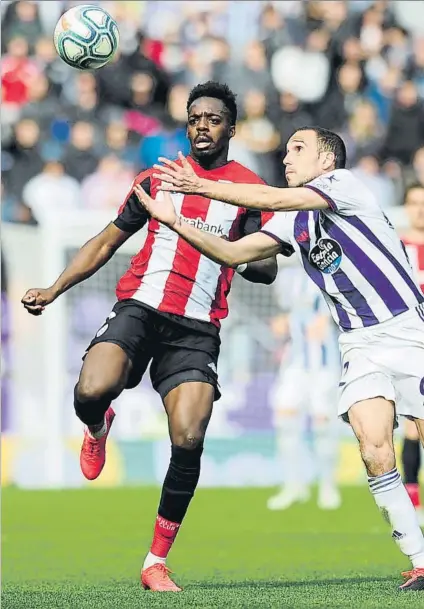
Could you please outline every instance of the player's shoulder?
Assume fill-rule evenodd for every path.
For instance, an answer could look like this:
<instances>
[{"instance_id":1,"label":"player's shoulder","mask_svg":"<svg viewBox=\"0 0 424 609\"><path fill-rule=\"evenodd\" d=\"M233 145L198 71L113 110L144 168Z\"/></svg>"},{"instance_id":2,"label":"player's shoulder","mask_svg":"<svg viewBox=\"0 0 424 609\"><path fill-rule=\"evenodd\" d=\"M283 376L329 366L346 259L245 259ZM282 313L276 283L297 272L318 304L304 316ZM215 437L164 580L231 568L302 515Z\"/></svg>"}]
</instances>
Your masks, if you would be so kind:
<instances>
[{"instance_id":1,"label":"player's shoulder","mask_svg":"<svg viewBox=\"0 0 424 609\"><path fill-rule=\"evenodd\" d=\"M345 169L335 169L312 180L309 185L325 193L335 201L342 202L350 206L355 206L361 208L377 208L379 207L375 196L365 183L355 175L351 170Z\"/></svg>"},{"instance_id":2,"label":"player's shoulder","mask_svg":"<svg viewBox=\"0 0 424 609\"><path fill-rule=\"evenodd\" d=\"M309 185L316 187L323 190L340 190L350 186L354 183L359 181L350 170L344 169L335 169L335 170L328 172L317 177L310 181Z\"/></svg>"},{"instance_id":3,"label":"player's shoulder","mask_svg":"<svg viewBox=\"0 0 424 609\"><path fill-rule=\"evenodd\" d=\"M251 170L247 167L241 164L236 161L231 161L228 168L230 173L230 177L231 181L243 183L258 184L267 184L258 174Z\"/></svg>"},{"instance_id":4,"label":"player's shoulder","mask_svg":"<svg viewBox=\"0 0 424 609\"><path fill-rule=\"evenodd\" d=\"M137 174L135 178L134 177L133 185L140 184L141 184L145 181L152 178L153 174L156 171L152 168L151 168L144 170Z\"/></svg>"}]
</instances>

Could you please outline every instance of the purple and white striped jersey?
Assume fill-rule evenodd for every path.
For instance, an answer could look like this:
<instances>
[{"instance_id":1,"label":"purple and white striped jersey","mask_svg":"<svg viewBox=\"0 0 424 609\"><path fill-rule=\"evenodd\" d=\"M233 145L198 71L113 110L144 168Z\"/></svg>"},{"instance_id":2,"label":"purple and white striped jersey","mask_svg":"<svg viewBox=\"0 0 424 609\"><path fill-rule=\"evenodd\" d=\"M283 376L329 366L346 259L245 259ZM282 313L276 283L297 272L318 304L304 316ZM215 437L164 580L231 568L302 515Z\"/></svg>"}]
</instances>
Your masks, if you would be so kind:
<instances>
[{"instance_id":1,"label":"purple and white striped jersey","mask_svg":"<svg viewBox=\"0 0 424 609\"><path fill-rule=\"evenodd\" d=\"M278 212L263 227L263 232L285 243L290 243L301 260L308 275L322 291L334 319L342 331L372 326L385 321L417 306L424 301L424 297L417 283L402 242L370 191L349 170L339 169L327 173L313 180L305 186L321 195L329 203L329 208L322 211Z\"/></svg>"}]
</instances>

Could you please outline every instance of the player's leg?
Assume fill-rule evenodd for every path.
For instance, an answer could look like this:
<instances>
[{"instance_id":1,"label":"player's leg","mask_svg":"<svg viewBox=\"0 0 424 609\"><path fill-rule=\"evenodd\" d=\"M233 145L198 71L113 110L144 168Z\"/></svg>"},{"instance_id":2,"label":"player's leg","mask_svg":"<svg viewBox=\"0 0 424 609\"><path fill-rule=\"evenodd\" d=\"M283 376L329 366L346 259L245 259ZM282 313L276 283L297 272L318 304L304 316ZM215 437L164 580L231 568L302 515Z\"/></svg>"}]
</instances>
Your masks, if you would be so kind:
<instances>
[{"instance_id":1,"label":"player's leg","mask_svg":"<svg viewBox=\"0 0 424 609\"><path fill-rule=\"evenodd\" d=\"M204 332L202 322L198 323L176 318L167 319L163 321L157 321L156 327L161 341L156 350L150 370L153 386L161 396L167 413L171 446L171 456L168 470L164 481L154 529L153 541L144 563L141 577L143 586L157 591L180 590L169 578L164 563L177 535L196 488L199 479L204 436L211 416L213 403L220 395L218 387L217 366L220 344L219 334L207 324Z\"/></svg>"},{"instance_id":2,"label":"player's leg","mask_svg":"<svg viewBox=\"0 0 424 609\"><path fill-rule=\"evenodd\" d=\"M278 379L271 393L271 401L274 413L274 417L277 439L277 447L278 461L281 468L282 485L279 491L268 499L267 506L269 510L283 510L298 502L302 503L310 499L309 481L306 476L305 467L305 460L308 455L308 448L306 440L305 425L307 403L306 399L307 393L305 389L308 383L308 379L304 370L297 366L289 366Z\"/></svg>"},{"instance_id":3,"label":"player's leg","mask_svg":"<svg viewBox=\"0 0 424 609\"><path fill-rule=\"evenodd\" d=\"M106 452L106 441L115 416L111 403L127 386L134 386L138 383L148 364L148 356L142 348L146 324L139 306L128 301L116 304L112 312L91 343L85 356L80 376L74 391L74 406L76 414L85 425L84 439L81 450L80 463L82 471L86 478L92 480L99 476L105 464ZM137 370L134 369L133 362L137 362ZM134 383L134 376L138 377Z\"/></svg>"},{"instance_id":4,"label":"player's leg","mask_svg":"<svg viewBox=\"0 0 424 609\"><path fill-rule=\"evenodd\" d=\"M339 437L338 430L340 424L337 420L337 389L338 379L334 371L323 368L320 370L316 370L311 378L310 402L312 417L312 430L314 450L314 460L317 468L318 490L318 506L322 509L338 509L341 504L341 497L337 484L336 478L339 448Z\"/></svg>"},{"instance_id":5,"label":"player's leg","mask_svg":"<svg viewBox=\"0 0 424 609\"><path fill-rule=\"evenodd\" d=\"M418 427L413 420L406 420L404 427L404 435L402 451L402 463L404 475L404 482L408 493L415 508L417 509L421 526L424 524L424 511L421 506L419 484L419 473L421 461L421 450Z\"/></svg>"},{"instance_id":6,"label":"player's leg","mask_svg":"<svg viewBox=\"0 0 424 609\"><path fill-rule=\"evenodd\" d=\"M341 497L336 479L339 447L339 442L338 431L336 423L336 417L330 418L329 416L316 414L313 419L314 456L318 472L318 508L326 510L338 509L341 505Z\"/></svg>"},{"instance_id":7,"label":"player's leg","mask_svg":"<svg viewBox=\"0 0 424 609\"><path fill-rule=\"evenodd\" d=\"M367 471L369 488L377 504L383 515L392 527L392 536L401 551L410 558L414 568L420 569L424 567L424 537L419 525L415 510L403 484L399 473L397 469L393 441L393 433L395 412L393 402L381 397L356 402L349 410L349 421L358 440L361 456Z\"/></svg>"},{"instance_id":8,"label":"player's leg","mask_svg":"<svg viewBox=\"0 0 424 609\"><path fill-rule=\"evenodd\" d=\"M101 437L105 432L105 415L112 401L117 398L125 387L132 367L131 361L123 349L118 344L103 342L95 345L89 350L84 360L80 375L74 391L74 403L76 414L87 427L90 433L95 437Z\"/></svg>"},{"instance_id":9,"label":"player's leg","mask_svg":"<svg viewBox=\"0 0 424 609\"><path fill-rule=\"evenodd\" d=\"M93 346L86 355L79 379L74 391L74 406L77 416L85 425L84 439L80 455L80 464L82 472L87 479L92 480L99 476L104 466L106 457L106 442L115 414L111 406L111 402L118 397L126 385L131 369L131 361L121 347L112 343L100 343Z\"/></svg>"},{"instance_id":10,"label":"player's leg","mask_svg":"<svg viewBox=\"0 0 424 609\"><path fill-rule=\"evenodd\" d=\"M204 382L183 382L168 393L164 398L164 405L167 413L171 443L171 458L162 489L152 543L143 565L142 580L144 587L163 591L169 590L179 591L178 587L170 580L164 568L168 554L175 540L197 486L199 478L204 437L211 416L215 392L214 386ZM191 371L197 376L198 371Z\"/></svg>"}]
</instances>

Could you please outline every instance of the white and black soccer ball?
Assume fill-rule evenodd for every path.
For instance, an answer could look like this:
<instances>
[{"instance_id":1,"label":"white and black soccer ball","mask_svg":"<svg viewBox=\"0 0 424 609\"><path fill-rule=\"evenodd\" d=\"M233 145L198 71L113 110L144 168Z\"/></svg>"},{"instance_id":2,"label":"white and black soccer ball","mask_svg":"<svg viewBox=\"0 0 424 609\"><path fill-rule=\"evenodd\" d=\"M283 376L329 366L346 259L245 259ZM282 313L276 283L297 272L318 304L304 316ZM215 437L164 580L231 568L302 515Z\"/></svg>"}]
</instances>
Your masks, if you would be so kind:
<instances>
[{"instance_id":1,"label":"white and black soccer ball","mask_svg":"<svg viewBox=\"0 0 424 609\"><path fill-rule=\"evenodd\" d=\"M58 54L68 65L81 70L88 70L100 68L110 61L118 48L119 40L119 31L116 23L109 13L97 6L80 5L70 9L61 16L55 28L54 35L54 43Z\"/></svg>"}]
</instances>

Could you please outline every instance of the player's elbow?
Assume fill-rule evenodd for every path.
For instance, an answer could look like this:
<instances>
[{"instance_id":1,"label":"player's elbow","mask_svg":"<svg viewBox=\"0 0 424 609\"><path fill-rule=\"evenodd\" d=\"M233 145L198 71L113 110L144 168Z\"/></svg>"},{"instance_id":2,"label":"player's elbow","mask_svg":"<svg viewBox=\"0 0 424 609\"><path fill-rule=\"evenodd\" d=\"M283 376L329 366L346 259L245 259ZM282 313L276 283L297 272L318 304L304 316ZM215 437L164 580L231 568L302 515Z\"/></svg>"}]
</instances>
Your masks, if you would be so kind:
<instances>
[{"instance_id":1,"label":"player's elbow","mask_svg":"<svg viewBox=\"0 0 424 609\"><path fill-rule=\"evenodd\" d=\"M251 282L267 285L271 285L276 279L278 268L276 257L272 257L264 260L255 261L249 263L243 276Z\"/></svg>"}]
</instances>

